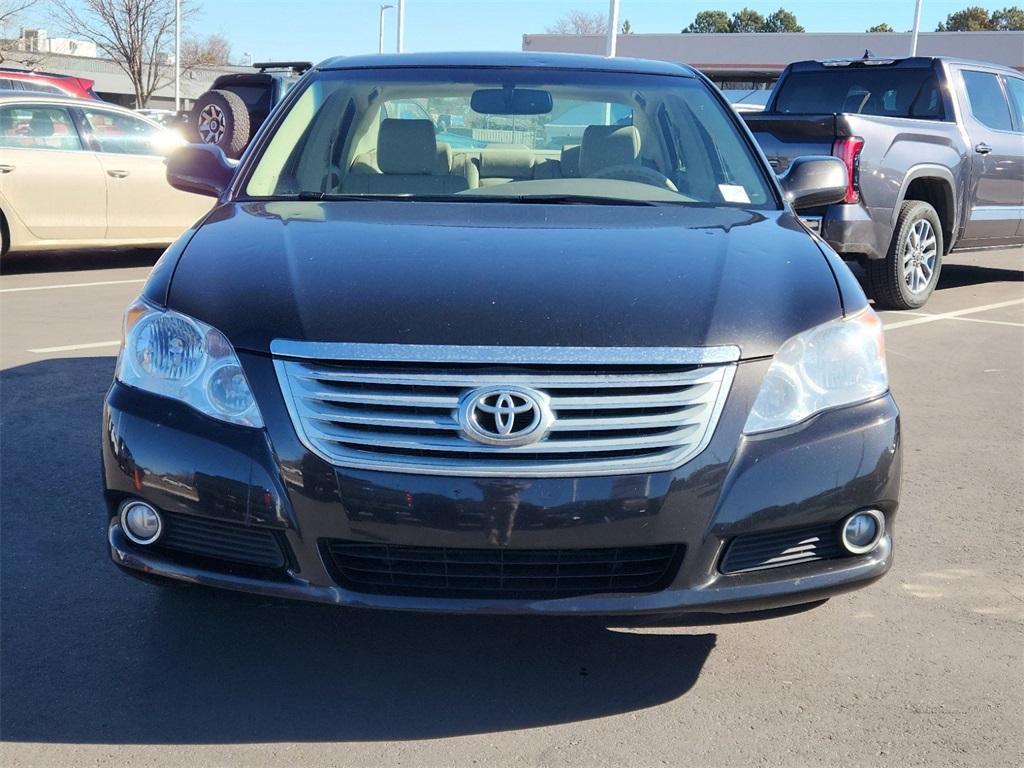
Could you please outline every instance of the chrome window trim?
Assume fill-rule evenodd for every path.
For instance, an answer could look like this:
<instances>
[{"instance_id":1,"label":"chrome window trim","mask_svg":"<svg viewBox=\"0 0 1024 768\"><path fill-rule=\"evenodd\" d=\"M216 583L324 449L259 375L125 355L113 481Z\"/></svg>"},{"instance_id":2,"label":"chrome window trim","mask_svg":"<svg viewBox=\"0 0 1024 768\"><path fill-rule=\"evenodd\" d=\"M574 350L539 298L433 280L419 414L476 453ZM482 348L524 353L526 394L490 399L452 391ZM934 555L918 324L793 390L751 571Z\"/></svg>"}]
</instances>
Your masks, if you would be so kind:
<instances>
[{"instance_id":1,"label":"chrome window trim","mask_svg":"<svg viewBox=\"0 0 1024 768\"><path fill-rule=\"evenodd\" d=\"M272 356L311 360L422 363L474 363L558 365L705 365L732 363L740 361L740 348L735 346L689 347L592 347L435 345L315 342L275 339L270 346Z\"/></svg>"},{"instance_id":2,"label":"chrome window trim","mask_svg":"<svg viewBox=\"0 0 1024 768\"><path fill-rule=\"evenodd\" d=\"M384 471L399 474L436 475L459 477L521 477L538 478L634 475L673 471L702 453L711 442L732 386L739 357L738 347L674 348L465 347L386 344L323 344L275 340L271 345L277 377L293 428L304 447L332 466L360 470ZM307 433L308 409L299 403L303 396L292 387L295 368L306 368L308 359L341 364L354 361L390 363L476 363L553 365L549 377L560 377L556 365L708 365L704 378L716 379L717 390L707 402L711 405L698 440L652 456L577 459L570 457L541 461L525 458L521 461L504 460L499 464L467 456L467 460L430 456L411 457L366 451L366 455L333 455ZM537 374L537 382L527 382L531 375L490 373L473 376L479 385L503 382L509 384L529 383L544 392L543 374ZM608 381L603 386L614 386L615 373L606 377L594 376L595 382ZM440 379L464 378L439 372ZM656 379L670 374L649 374ZM431 376L421 372L410 377ZM328 358L328 350L339 358ZM694 377L696 370L682 376ZM399 379L411 378L399 373Z\"/></svg>"}]
</instances>

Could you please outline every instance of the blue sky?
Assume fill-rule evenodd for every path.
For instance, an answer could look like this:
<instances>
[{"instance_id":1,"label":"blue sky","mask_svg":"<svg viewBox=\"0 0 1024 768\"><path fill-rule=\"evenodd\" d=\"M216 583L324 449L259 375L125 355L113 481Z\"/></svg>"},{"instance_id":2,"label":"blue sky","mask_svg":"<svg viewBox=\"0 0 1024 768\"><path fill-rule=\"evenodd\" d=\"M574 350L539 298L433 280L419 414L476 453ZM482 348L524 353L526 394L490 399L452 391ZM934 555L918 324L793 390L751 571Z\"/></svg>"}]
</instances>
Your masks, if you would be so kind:
<instances>
[{"instance_id":1,"label":"blue sky","mask_svg":"<svg viewBox=\"0 0 1024 768\"><path fill-rule=\"evenodd\" d=\"M319 61L329 56L376 52L379 8L382 2L394 3L398 0L193 0L203 10L191 27L196 34L221 33L231 41L234 56L240 59L244 52L250 52L258 59L291 59ZM541 33L568 9L607 13L608 0L406 0L406 51L471 50L520 50L522 33ZM621 0L621 16L629 19L635 32L677 32L689 23L699 10L720 8L730 13L748 5L766 16L781 5L794 12L808 31L827 32L860 31L883 21L902 31L912 27L914 0L786 0L726 2L711 0ZM930 31L950 13L975 3L992 9L1014 4L1015 0L987 3L976 0L923 0L922 30ZM395 10L386 12L385 44L393 49L395 38Z\"/></svg>"}]
</instances>

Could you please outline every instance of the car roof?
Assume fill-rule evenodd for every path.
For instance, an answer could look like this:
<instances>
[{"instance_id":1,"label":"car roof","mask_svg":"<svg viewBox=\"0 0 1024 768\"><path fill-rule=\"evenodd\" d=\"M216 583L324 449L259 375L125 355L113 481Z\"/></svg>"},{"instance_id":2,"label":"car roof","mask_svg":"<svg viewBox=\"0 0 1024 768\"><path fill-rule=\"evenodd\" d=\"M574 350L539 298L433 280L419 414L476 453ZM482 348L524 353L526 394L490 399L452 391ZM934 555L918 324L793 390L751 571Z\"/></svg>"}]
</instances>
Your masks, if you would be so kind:
<instances>
[{"instance_id":1,"label":"car roof","mask_svg":"<svg viewBox=\"0 0 1024 768\"><path fill-rule=\"evenodd\" d=\"M33 77L40 77L50 79L58 79L79 80L77 76L70 75L39 70L24 69L7 67L0 67L0 76Z\"/></svg>"},{"instance_id":2,"label":"car roof","mask_svg":"<svg viewBox=\"0 0 1024 768\"><path fill-rule=\"evenodd\" d=\"M455 53L412 53L334 57L321 62L316 68L320 70L334 70L376 68L441 67L518 68L561 69L695 77L695 71L687 65L671 62L629 58L611 58L593 55L557 53L507 52L459 52Z\"/></svg>"}]
</instances>

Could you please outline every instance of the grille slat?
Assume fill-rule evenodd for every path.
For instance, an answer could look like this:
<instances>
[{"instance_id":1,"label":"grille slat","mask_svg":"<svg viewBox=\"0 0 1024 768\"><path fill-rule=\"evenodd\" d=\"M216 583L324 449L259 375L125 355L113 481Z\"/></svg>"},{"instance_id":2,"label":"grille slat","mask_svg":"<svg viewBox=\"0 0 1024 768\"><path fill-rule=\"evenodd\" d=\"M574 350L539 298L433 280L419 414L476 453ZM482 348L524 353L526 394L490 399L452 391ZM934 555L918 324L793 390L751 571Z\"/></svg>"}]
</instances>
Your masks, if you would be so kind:
<instances>
[{"instance_id":1,"label":"grille slat","mask_svg":"<svg viewBox=\"0 0 1024 768\"><path fill-rule=\"evenodd\" d=\"M659 373L627 374L604 372L597 381L593 373L574 375L552 373L546 376L546 387L553 389L578 388L620 388L670 386L678 382L678 373ZM423 386L423 374L397 370L383 370L376 372L368 372L364 370L329 370L318 368L298 376L308 382L344 382L370 384ZM457 374L431 371L430 376L430 386L447 386L457 389L506 384L530 386L535 382L537 376L518 374L469 373ZM700 383L700 378L695 376L694 383ZM714 381L713 373L707 380Z\"/></svg>"},{"instance_id":2,"label":"grille slat","mask_svg":"<svg viewBox=\"0 0 1024 768\"><path fill-rule=\"evenodd\" d=\"M541 363L504 363L500 347L488 352L485 360L458 357L460 348L443 348L445 363L414 362L423 349L410 347L410 359L402 359L402 345L390 345L394 360L355 356L336 360L274 359L278 377L299 437L310 449L336 466L429 474L473 476L574 476L632 474L674 469L700 452L710 439L735 372L735 364L657 363L622 364L623 349L611 348L602 364L602 350L564 350L565 364L546 359ZM502 385L527 387L544 399L550 412L534 442L510 446L476 441L467 434L460 419L459 406L476 388ZM702 359L702 350L636 350L636 359ZM508 360L520 360L532 348L508 348ZM340 345L344 350L373 345ZM722 352L708 357L719 362Z\"/></svg>"},{"instance_id":3,"label":"grille slat","mask_svg":"<svg viewBox=\"0 0 1024 768\"><path fill-rule=\"evenodd\" d=\"M739 536L730 542L719 568L724 573L739 573L787 566L847 556L848 552L841 546L837 526L827 525L759 534Z\"/></svg>"},{"instance_id":4,"label":"grille slat","mask_svg":"<svg viewBox=\"0 0 1024 768\"><path fill-rule=\"evenodd\" d=\"M656 448L676 446L685 440L700 425L696 424L687 425L668 434L662 434L605 439L551 440L523 446L510 447L481 445L459 437L445 437L429 435L402 435L389 432L362 432L345 429L332 424L306 427L311 435L321 440L342 444L413 450L433 450L449 452L481 454L499 453L510 455L521 453L535 454L556 453L569 453L583 451L618 451L636 448Z\"/></svg>"},{"instance_id":5,"label":"grille slat","mask_svg":"<svg viewBox=\"0 0 1024 768\"><path fill-rule=\"evenodd\" d=\"M675 574L682 556L682 545L580 550L539 550L434 548L373 544L329 539L321 541L321 552L335 580L344 588L359 592L446 597L468 596L519 599L577 596L612 591L642 592L663 589Z\"/></svg>"}]
</instances>

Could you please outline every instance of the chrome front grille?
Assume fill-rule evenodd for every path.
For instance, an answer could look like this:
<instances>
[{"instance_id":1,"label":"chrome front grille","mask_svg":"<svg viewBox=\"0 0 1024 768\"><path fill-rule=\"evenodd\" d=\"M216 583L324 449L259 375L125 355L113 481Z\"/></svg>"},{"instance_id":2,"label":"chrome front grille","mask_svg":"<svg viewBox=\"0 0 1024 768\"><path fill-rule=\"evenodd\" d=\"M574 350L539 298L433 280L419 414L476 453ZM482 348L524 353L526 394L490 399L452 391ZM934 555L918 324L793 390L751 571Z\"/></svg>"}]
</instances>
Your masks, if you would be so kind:
<instances>
[{"instance_id":1,"label":"chrome front grille","mask_svg":"<svg viewBox=\"0 0 1024 768\"><path fill-rule=\"evenodd\" d=\"M275 341L272 346L278 378L297 432L306 447L337 466L387 471L470 476L572 476L630 474L674 469L700 452L710 440L730 386L739 352L734 348L667 349L486 347L426 347L409 345L315 344ZM494 386L528 389L539 394L548 412L541 437L525 445L485 444L469 436L459 412L470 392Z\"/></svg>"}]
</instances>

